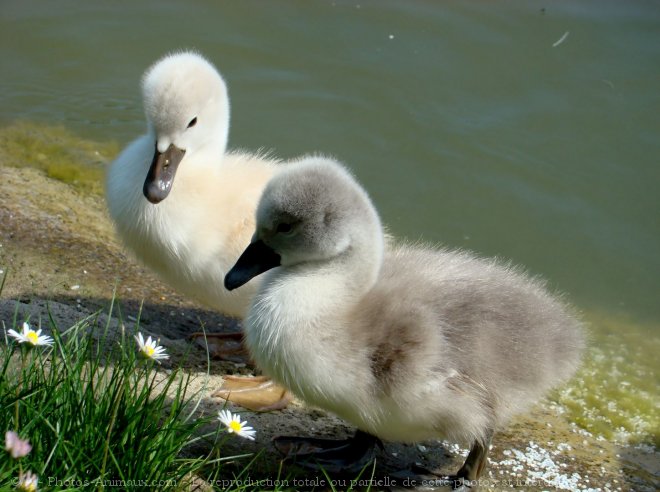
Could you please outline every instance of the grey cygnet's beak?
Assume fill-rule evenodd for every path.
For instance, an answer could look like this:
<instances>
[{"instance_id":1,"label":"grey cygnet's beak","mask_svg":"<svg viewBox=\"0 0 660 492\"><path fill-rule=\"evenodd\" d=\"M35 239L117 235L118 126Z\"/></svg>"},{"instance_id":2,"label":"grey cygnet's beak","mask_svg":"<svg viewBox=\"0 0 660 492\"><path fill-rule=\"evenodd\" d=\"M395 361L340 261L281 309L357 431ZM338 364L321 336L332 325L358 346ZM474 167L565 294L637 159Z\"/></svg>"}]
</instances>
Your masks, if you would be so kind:
<instances>
[{"instance_id":1,"label":"grey cygnet's beak","mask_svg":"<svg viewBox=\"0 0 660 492\"><path fill-rule=\"evenodd\" d=\"M261 240L257 240L249 245L239 258L236 263L226 275L224 281L225 288L230 291L243 285L256 276L271 269L280 265L281 257L271 248Z\"/></svg>"}]
</instances>

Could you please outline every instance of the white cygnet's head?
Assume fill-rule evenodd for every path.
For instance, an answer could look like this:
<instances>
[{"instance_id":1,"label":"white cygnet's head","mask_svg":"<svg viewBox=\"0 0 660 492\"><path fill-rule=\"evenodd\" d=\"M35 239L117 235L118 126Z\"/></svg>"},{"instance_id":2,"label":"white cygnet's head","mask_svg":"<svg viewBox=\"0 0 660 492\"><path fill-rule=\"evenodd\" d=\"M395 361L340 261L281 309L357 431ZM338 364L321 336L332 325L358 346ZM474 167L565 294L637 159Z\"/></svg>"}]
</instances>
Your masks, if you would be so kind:
<instances>
[{"instance_id":1,"label":"white cygnet's head","mask_svg":"<svg viewBox=\"0 0 660 492\"><path fill-rule=\"evenodd\" d=\"M378 270L382 256L382 231L379 218L367 194L346 169L334 160L320 157L310 157L289 166L274 176L264 190L257 209L257 227L252 242L225 279L225 286L230 290L243 284L258 274L276 266L292 266L304 263L320 263L332 261L357 250L366 251Z\"/></svg>"},{"instance_id":2,"label":"white cygnet's head","mask_svg":"<svg viewBox=\"0 0 660 492\"><path fill-rule=\"evenodd\" d=\"M229 126L229 103L225 82L215 68L199 54L192 52L181 52L164 56L145 72L142 83L143 99L149 134L153 136L155 149L154 158L144 185L144 195L153 203L158 203L166 197L171 189L177 168L186 155L190 156L202 150L208 150L210 155L222 155L226 149Z\"/></svg>"}]
</instances>

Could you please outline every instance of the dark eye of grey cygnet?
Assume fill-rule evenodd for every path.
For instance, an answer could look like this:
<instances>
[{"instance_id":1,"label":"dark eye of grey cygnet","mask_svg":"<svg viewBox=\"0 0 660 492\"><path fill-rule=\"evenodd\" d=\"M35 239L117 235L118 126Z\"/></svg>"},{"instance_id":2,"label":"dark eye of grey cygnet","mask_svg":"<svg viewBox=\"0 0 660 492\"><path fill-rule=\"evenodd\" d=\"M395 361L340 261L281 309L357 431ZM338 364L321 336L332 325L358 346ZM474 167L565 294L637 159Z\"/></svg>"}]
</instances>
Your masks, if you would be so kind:
<instances>
[{"instance_id":1,"label":"dark eye of grey cygnet","mask_svg":"<svg viewBox=\"0 0 660 492\"><path fill-rule=\"evenodd\" d=\"M197 121L197 117L195 117L188 123L187 128L190 128L196 125Z\"/></svg>"},{"instance_id":2,"label":"dark eye of grey cygnet","mask_svg":"<svg viewBox=\"0 0 660 492\"><path fill-rule=\"evenodd\" d=\"M281 233L286 234L292 232L293 228L292 224L288 223L279 223L277 226L276 231L277 233Z\"/></svg>"}]
</instances>

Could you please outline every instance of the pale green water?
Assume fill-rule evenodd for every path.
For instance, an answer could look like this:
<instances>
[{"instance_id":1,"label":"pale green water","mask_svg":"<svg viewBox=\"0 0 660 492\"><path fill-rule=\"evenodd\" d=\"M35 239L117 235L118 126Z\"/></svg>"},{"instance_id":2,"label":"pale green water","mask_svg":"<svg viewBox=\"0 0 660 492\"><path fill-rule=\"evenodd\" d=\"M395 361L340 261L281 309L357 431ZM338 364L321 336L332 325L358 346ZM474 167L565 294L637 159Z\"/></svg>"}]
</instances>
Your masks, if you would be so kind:
<instances>
[{"instance_id":1,"label":"pale green water","mask_svg":"<svg viewBox=\"0 0 660 492\"><path fill-rule=\"evenodd\" d=\"M3 0L0 6L0 125L21 119L61 124L85 138L124 144L144 130L139 95L139 78L146 67L169 49L196 47L218 66L228 81L233 108L230 144L251 149L268 148L284 158L315 150L335 155L351 166L369 191L394 234L434 241L508 258L545 277L585 311L635 320L606 327L594 323L594 341L606 347L602 371L610 367L607 357L617 351L617 328L625 339L625 363L645 387L644 405L657 408L658 375L656 357L660 312L660 2L584 2L475 2L392 1L370 2L218 2L214 1L86 2L63 1L44 3ZM618 397L610 392L599 394L601 399ZM552 45L569 32L562 44Z\"/></svg>"}]
</instances>

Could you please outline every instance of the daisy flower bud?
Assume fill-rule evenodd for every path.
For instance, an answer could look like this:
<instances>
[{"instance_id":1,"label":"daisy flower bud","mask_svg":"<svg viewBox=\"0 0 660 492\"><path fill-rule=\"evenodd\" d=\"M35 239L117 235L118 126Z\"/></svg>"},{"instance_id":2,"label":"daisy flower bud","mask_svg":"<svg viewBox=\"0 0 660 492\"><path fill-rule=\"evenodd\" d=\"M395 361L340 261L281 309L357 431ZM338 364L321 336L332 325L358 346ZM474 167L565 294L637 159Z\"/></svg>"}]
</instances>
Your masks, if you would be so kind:
<instances>
[{"instance_id":1,"label":"daisy flower bud","mask_svg":"<svg viewBox=\"0 0 660 492\"><path fill-rule=\"evenodd\" d=\"M17 433L13 431L7 431L5 435L5 450L10 454L12 458L17 459L26 456L30 452L32 448L28 440L24 440L20 439Z\"/></svg>"}]
</instances>

